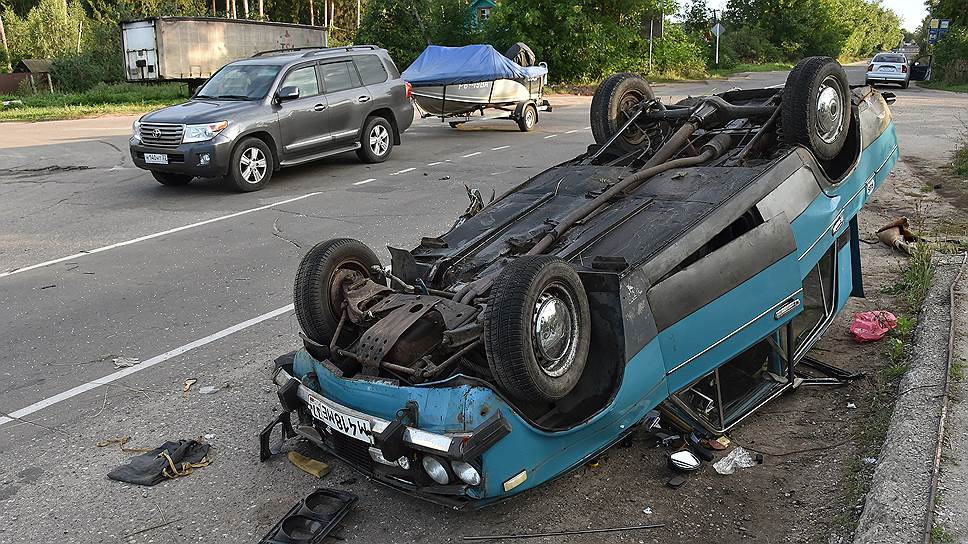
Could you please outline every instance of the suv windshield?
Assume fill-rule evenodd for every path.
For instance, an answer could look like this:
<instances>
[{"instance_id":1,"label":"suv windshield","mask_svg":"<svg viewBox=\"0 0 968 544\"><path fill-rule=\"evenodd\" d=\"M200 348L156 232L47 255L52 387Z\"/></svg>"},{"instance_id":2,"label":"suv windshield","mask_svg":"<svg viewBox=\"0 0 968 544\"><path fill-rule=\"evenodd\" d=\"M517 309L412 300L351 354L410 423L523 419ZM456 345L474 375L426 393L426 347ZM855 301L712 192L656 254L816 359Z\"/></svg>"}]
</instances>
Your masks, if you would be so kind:
<instances>
[{"instance_id":1,"label":"suv windshield","mask_svg":"<svg viewBox=\"0 0 968 544\"><path fill-rule=\"evenodd\" d=\"M265 96L279 71L279 66L242 64L227 66L220 70L207 81L195 97L202 98L214 98L244 100L250 100L259 99Z\"/></svg>"}]
</instances>

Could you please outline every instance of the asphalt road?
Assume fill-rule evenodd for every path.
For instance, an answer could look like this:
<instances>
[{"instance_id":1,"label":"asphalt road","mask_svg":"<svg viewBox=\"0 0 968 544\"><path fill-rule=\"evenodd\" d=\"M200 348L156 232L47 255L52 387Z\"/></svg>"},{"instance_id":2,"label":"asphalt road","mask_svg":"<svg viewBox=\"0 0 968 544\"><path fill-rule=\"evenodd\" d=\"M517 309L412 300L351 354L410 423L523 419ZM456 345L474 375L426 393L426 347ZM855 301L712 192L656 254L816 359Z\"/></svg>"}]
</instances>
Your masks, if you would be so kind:
<instances>
[{"instance_id":1,"label":"asphalt road","mask_svg":"<svg viewBox=\"0 0 968 544\"><path fill-rule=\"evenodd\" d=\"M534 132L522 133L509 121L472 122L457 131L435 120L418 120L385 164L363 166L352 153L277 173L264 191L239 195L212 181L197 181L183 188L163 187L131 164L126 147L132 117L0 125L0 542L186 541L213 538L226 542L254 541L313 485L282 461L258 464L256 434L273 415L275 396L267 381L272 358L296 347L298 327L291 311L291 284L299 258L316 242L333 237L356 237L374 248L415 246L421 236L445 231L466 204L465 185L499 193L543 169L581 153L592 140L588 120L588 98L557 97L555 111L542 116ZM217 451L216 463L185 479L142 490L107 480L104 473L130 457L115 446L95 447L99 441L131 435L131 445L153 447L166 440L207 435ZM968 106L964 97L915 88L900 90L894 112L903 151L939 164L954 145L950 108ZM344 531L348 541L443 541L462 526L444 510L407 499L403 503L413 516L447 525L451 532L428 532L417 523L404 527L374 517L399 496L359 482L354 490L374 497ZM678 96L783 83L785 73L764 73L707 82L656 86L658 96ZM476 519L484 528L515 519L512 507ZM118 372L112 359L136 356L142 363ZM327 484L348 481L352 473L338 466ZM202 385L219 385L221 392L205 396L196 391ZM849 68L853 83L863 78L863 68ZM187 394L181 388L188 377L199 381Z\"/></svg>"}]
</instances>

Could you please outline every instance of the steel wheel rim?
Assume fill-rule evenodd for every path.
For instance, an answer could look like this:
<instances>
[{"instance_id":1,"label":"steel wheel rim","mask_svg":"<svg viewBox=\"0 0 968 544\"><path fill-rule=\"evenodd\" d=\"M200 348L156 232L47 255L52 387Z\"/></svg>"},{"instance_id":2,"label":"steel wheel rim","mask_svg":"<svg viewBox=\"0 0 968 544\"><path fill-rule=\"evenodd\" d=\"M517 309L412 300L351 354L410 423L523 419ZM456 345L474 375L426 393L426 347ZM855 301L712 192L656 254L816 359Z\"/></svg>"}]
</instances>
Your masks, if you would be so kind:
<instances>
[{"instance_id":1,"label":"steel wheel rim","mask_svg":"<svg viewBox=\"0 0 968 544\"><path fill-rule=\"evenodd\" d=\"M372 152L378 156L381 156L385 154L389 148L390 143L389 136L389 131L381 124L376 124L371 130L369 136L369 145Z\"/></svg>"},{"instance_id":2,"label":"steel wheel rim","mask_svg":"<svg viewBox=\"0 0 968 544\"><path fill-rule=\"evenodd\" d=\"M240 170L242 178L246 183L253 184L257 184L263 180L265 176L267 168L267 159L264 153L258 147L252 147L243 151L240 160Z\"/></svg>"},{"instance_id":3,"label":"steel wheel rim","mask_svg":"<svg viewBox=\"0 0 968 544\"><path fill-rule=\"evenodd\" d=\"M618 121L616 130L626 123L630 116L629 111L646 99L645 97L636 91L628 91L622 97L619 103ZM637 125L631 124L622 136L624 140L630 144L635 145L641 144L648 136Z\"/></svg>"},{"instance_id":4,"label":"steel wheel rim","mask_svg":"<svg viewBox=\"0 0 968 544\"><path fill-rule=\"evenodd\" d=\"M532 335L533 351L542 372L551 377L556 378L562 376L573 366L578 345L579 319L574 297L566 286L556 282L549 285L539 294L533 307L532 326Z\"/></svg>"},{"instance_id":5,"label":"steel wheel rim","mask_svg":"<svg viewBox=\"0 0 968 544\"><path fill-rule=\"evenodd\" d=\"M331 313L338 319L342 314L342 305L344 298L344 285L351 285L370 276L365 264L355 260L349 260L340 263L334 272L328 286Z\"/></svg>"},{"instance_id":6,"label":"steel wheel rim","mask_svg":"<svg viewBox=\"0 0 968 544\"><path fill-rule=\"evenodd\" d=\"M830 74L820 84L817 97L817 134L822 141L829 144L837 140L843 129L843 121L844 99L836 77Z\"/></svg>"},{"instance_id":7,"label":"steel wheel rim","mask_svg":"<svg viewBox=\"0 0 968 544\"><path fill-rule=\"evenodd\" d=\"M533 127L536 121L535 116L534 109L528 106L525 113L525 122L527 127Z\"/></svg>"}]
</instances>

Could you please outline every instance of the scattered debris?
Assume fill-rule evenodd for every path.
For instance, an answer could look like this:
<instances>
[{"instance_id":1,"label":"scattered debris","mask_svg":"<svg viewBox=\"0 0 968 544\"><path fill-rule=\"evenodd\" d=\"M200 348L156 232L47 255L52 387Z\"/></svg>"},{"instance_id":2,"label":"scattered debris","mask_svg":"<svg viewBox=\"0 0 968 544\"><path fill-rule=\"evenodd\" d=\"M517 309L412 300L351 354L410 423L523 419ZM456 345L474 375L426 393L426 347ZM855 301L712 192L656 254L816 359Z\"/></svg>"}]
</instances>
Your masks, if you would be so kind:
<instances>
[{"instance_id":1,"label":"scattered debris","mask_svg":"<svg viewBox=\"0 0 968 544\"><path fill-rule=\"evenodd\" d=\"M683 485L687 480L686 476L680 475L675 475L665 482L667 486L673 489L677 489Z\"/></svg>"},{"instance_id":2,"label":"scattered debris","mask_svg":"<svg viewBox=\"0 0 968 544\"><path fill-rule=\"evenodd\" d=\"M647 507L643 509L643 514L650 515L654 514L653 513L653 511L651 507Z\"/></svg>"},{"instance_id":3,"label":"scattered debris","mask_svg":"<svg viewBox=\"0 0 968 544\"><path fill-rule=\"evenodd\" d=\"M863 460L861 461L867 464L873 465L877 463L877 459L873 457L865 457L861 459Z\"/></svg>"},{"instance_id":4,"label":"scattered debris","mask_svg":"<svg viewBox=\"0 0 968 544\"><path fill-rule=\"evenodd\" d=\"M139 358L133 357L117 357L112 359L113 364L116 369L131 367L135 366L141 362Z\"/></svg>"},{"instance_id":5,"label":"scattered debris","mask_svg":"<svg viewBox=\"0 0 968 544\"><path fill-rule=\"evenodd\" d=\"M221 390L217 386L207 385L208 386L203 386L198 389L199 393L208 395L209 394L214 394L219 392Z\"/></svg>"},{"instance_id":6,"label":"scattered debris","mask_svg":"<svg viewBox=\"0 0 968 544\"><path fill-rule=\"evenodd\" d=\"M753 466L758 463L749 452L743 448L738 446L725 457L713 465L717 473L725 475L733 474L737 468L748 468Z\"/></svg>"},{"instance_id":7,"label":"scattered debris","mask_svg":"<svg viewBox=\"0 0 968 544\"><path fill-rule=\"evenodd\" d=\"M856 409L856 404L852 402L848 402L846 406L849 409Z\"/></svg>"},{"instance_id":8,"label":"scattered debris","mask_svg":"<svg viewBox=\"0 0 968 544\"><path fill-rule=\"evenodd\" d=\"M315 491L292 507L280 521L260 540L260 544L274 544L290 542L323 542L331 533L358 500L358 496L348 491L322 488Z\"/></svg>"},{"instance_id":9,"label":"scattered debris","mask_svg":"<svg viewBox=\"0 0 968 544\"><path fill-rule=\"evenodd\" d=\"M722 436L714 440L707 439L703 439L699 442L704 448L715 451L721 451L727 449L730 442L728 437Z\"/></svg>"},{"instance_id":10,"label":"scattered debris","mask_svg":"<svg viewBox=\"0 0 968 544\"><path fill-rule=\"evenodd\" d=\"M208 433L202 436L206 440L210 440L215 438L216 436L216 435L212 433Z\"/></svg>"},{"instance_id":11,"label":"scattered debris","mask_svg":"<svg viewBox=\"0 0 968 544\"><path fill-rule=\"evenodd\" d=\"M191 388L198 380L194 378L188 378L190 379L186 379L183 385L183 392L188 392Z\"/></svg>"},{"instance_id":12,"label":"scattered debris","mask_svg":"<svg viewBox=\"0 0 968 544\"><path fill-rule=\"evenodd\" d=\"M303 455L294 451L289 451L288 456L291 463L298 468L311 475L321 478L330 472L330 466L323 462Z\"/></svg>"},{"instance_id":13,"label":"scattered debris","mask_svg":"<svg viewBox=\"0 0 968 544\"><path fill-rule=\"evenodd\" d=\"M917 239L915 235L909 230L909 224L906 217L902 217L880 228L876 233L879 240L889 247L905 253L909 255L913 254Z\"/></svg>"},{"instance_id":14,"label":"scattered debris","mask_svg":"<svg viewBox=\"0 0 968 544\"><path fill-rule=\"evenodd\" d=\"M680 450L668 456L668 464L671 469L681 472L691 472L697 470L702 464L699 458L689 450Z\"/></svg>"},{"instance_id":15,"label":"scattered debris","mask_svg":"<svg viewBox=\"0 0 968 544\"><path fill-rule=\"evenodd\" d=\"M42 290L52 288L57 286L54 284L48 284L50 285L45 285L39 288Z\"/></svg>"},{"instance_id":16,"label":"scattered debris","mask_svg":"<svg viewBox=\"0 0 968 544\"><path fill-rule=\"evenodd\" d=\"M96 442L96 447L108 447L106 446L117 444L122 452L143 452L150 451L146 448L128 448L124 446L130 441L131 437L129 435L116 438L103 440L97 443Z\"/></svg>"},{"instance_id":17,"label":"scattered debris","mask_svg":"<svg viewBox=\"0 0 968 544\"><path fill-rule=\"evenodd\" d=\"M884 311L870 311L856 313L850 326L849 331L858 342L862 342L875 341L881 339L889 330L894 329L897 325L897 319L895 315L890 312Z\"/></svg>"},{"instance_id":18,"label":"scattered debris","mask_svg":"<svg viewBox=\"0 0 968 544\"><path fill-rule=\"evenodd\" d=\"M451 178L451 176L447 175L443 176L438 179L443 181L446 180L450 180Z\"/></svg>"},{"instance_id":19,"label":"scattered debris","mask_svg":"<svg viewBox=\"0 0 968 544\"><path fill-rule=\"evenodd\" d=\"M169 441L156 448L129 459L128 463L117 467L108 473L108 478L115 480L139 485L152 486L166 480L190 475L194 469L208 466L211 462L209 455L211 446L192 440L180 440L176 442Z\"/></svg>"},{"instance_id":20,"label":"scattered debris","mask_svg":"<svg viewBox=\"0 0 968 544\"><path fill-rule=\"evenodd\" d=\"M661 528L666 524L652 524L650 525L642 525L592 529L551 532L522 534L485 535L477 536L465 536L461 539L465 541L477 541L494 540L534 538L560 536L567 536L616 532L637 530Z\"/></svg>"}]
</instances>

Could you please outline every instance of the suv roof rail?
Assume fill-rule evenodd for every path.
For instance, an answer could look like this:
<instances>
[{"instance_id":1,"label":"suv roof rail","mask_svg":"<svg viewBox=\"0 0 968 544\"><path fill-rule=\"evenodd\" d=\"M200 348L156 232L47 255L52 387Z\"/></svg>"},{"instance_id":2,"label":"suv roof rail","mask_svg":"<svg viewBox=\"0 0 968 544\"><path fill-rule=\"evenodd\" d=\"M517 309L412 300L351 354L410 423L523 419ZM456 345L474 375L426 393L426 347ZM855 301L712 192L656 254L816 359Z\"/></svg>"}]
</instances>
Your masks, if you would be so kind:
<instances>
[{"instance_id":1,"label":"suv roof rail","mask_svg":"<svg viewBox=\"0 0 968 544\"><path fill-rule=\"evenodd\" d=\"M327 52L336 51L345 51L347 52L359 50L376 50L380 47L373 45L353 45L353 46L321 48L312 48L315 49L302 55L303 57L307 57Z\"/></svg>"},{"instance_id":2,"label":"suv roof rail","mask_svg":"<svg viewBox=\"0 0 968 544\"><path fill-rule=\"evenodd\" d=\"M300 47L268 50L255 53L251 58L266 56L289 54L307 50L322 50L327 48L313 46L309 47Z\"/></svg>"}]
</instances>

